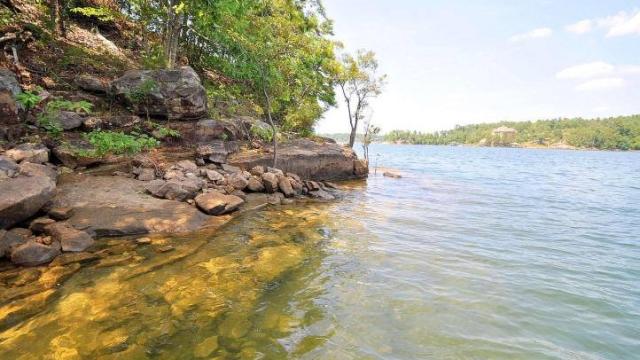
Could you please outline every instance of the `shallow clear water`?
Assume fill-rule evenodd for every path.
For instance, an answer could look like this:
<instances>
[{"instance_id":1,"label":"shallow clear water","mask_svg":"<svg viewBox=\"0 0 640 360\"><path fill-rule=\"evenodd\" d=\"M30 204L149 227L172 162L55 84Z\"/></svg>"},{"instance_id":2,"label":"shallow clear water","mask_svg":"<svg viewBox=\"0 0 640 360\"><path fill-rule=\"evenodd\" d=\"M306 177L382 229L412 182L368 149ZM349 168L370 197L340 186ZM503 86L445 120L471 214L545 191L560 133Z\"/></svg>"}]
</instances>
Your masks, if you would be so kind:
<instances>
[{"instance_id":1,"label":"shallow clear water","mask_svg":"<svg viewBox=\"0 0 640 360\"><path fill-rule=\"evenodd\" d=\"M43 311L0 332L0 358L70 358L172 359L177 358L262 359L636 359L640 354L640 153L590 152L452 147L374 145L370 152L378 165L401 170L402 180L372 175L366 184L350 184L344 199L333 203L281 207L238 218L216 234L202 233L185 237L155 238L152 245L128 249L129 259L117 266L83 268L60 287L56 297ZM171 243L177 250L162 254L152 249Z\"/></svg>"}]
</instances>

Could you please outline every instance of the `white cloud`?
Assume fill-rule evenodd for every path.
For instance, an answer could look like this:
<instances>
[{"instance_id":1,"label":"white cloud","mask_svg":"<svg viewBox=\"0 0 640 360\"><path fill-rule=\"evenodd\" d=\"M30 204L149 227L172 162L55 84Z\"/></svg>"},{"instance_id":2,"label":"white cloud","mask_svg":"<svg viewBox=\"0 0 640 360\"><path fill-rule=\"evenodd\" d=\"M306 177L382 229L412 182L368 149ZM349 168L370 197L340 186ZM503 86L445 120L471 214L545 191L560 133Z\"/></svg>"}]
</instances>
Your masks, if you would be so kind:
<instances>
[{"instance_id":1,"label":"white cloud","mask_svg":"<svg viewBox=\"0 0 640 360\"><path fill-rule=\"evenodd\" d=\"M528 32L520 34L515 35L510 38L510 42L519 42L531 39L539 39L549 37L553 34L553 30L549 28L538 28Z\"/></svg>"},{"instance_id":2,"label":"white cloud","mask_svg":"<svg viewBox=\"0 0 640 360\"><path fill-rule=\"evenodd\" d=\"M602 78L588 81L580 84L576 87L576 90L581 91L588 91L609 90L624 87L625 83L624 79L620 78Z\"/></svg>"},{"instance_id":3,"label":"white cloud","mask_svg":"<svg viewBox=\"0 0 640 360\"><path fill-rule=\"evenodd\" d=\"M640 75L640 65L622 65L624 66L620 66L618 71L620 74L627 75Z\"/></svg>"},{"instance_id":4,"label":"white cloud","mask_svg":"<svg viewBox=\"0 0 640 360\"><path fill-rule=\"evenodd\" d=\"M588 79L597 77L610 75L613 74L616 69L613 65L600 61L595 62L584 64L574 66L564 69L556 74L557 79Z\"/></svg>"},{"instance_id":5,"label":"white cloud","mask_svg":"<svg viewBox=\"0 0 640 360\"><path fill-rule=\"evenodd\" d=\"M594 23L592 20L586 19L567 26L564 28L568 31L577 34L585 34L591 31L593 27Z\"/></svg>"},{"instance_id":6,"label":"white cloud","mask_svg":"<svg viewBox=\"0 0 640 360\"><path fill-rule=\"evenodd\" d=\"M615 15L604 18L598 19L598 26L599 26L607 30L607 37L615 37L629 35L640 35L640 10L636 10L634 13L621 12Z\"/></svg>"}]
</instances>

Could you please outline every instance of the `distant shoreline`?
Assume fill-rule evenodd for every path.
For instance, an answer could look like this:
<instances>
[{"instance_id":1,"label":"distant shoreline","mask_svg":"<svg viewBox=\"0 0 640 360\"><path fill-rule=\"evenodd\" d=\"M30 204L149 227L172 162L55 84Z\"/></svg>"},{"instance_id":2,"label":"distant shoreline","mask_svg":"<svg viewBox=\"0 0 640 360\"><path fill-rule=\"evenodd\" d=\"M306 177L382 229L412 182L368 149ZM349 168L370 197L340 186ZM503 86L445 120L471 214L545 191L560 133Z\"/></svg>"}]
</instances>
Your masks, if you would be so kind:
<instances>
[{"instance_id":1,"label":"distant shoreline","mask_svg":"<svg viewBox=\"0 0 640 360\"><path fill-rule=\"evenodd\" d=\"M512 146L483 146L475 144L417 144L405 142L392 142L384 141L382 142L374 142L371 144L400 145L429 146L452 147L462 147L485 148L500 148L529 149L552 150L581 151L615 152L636 152L640 151L632 149L627 150L621 149L608 149L588 148L569 146L571 145L557 146L551 145L547 146L534 144L519 144Z\"/></svg>"}]
</instances>

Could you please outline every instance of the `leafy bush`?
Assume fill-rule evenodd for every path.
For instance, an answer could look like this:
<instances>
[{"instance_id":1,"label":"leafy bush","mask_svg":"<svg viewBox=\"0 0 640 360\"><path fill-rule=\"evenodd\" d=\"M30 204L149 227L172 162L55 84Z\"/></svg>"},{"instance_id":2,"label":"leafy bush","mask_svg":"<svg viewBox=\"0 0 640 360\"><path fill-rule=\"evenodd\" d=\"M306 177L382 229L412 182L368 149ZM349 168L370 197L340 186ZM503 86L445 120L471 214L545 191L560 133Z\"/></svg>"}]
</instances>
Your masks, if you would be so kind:
<instances>
[{"instance_id":1,"label":"leafy bush","mask_svg":"<svg viewBox=\"0 0 640 360\"><path fill-rule=\"evenodd\" d=\"M154 46L147 51L142 51L141 61L144 69L165 69L167 64L166 63L166 59L165 54L161 46Z\"/></svg>"},{"instance_id":2,"label":"leafy bush","mask_svg":"<svg viewBox=\"0 0 640 360\"><path fill-rule=\"evenodd\" d=\"M133 154L159 146L159 141L145 134L140 134L136 132L132 132L131 134L126 134L122 132L118 132L95 130L85 135L85 138L94 146L94 154L100 156L108 154Z\"/></svg>"},{"instance_id":3,"label":"leafy bush","mask_svg":"<svg viewBox=\"0 0 640 360\"><path fill-rule=\"evenodd\" d=\"M150 94L157 89L157 83L152 79L148 79L143 81L140 85L125 95L132 103L139 104L144 103L148 96Z\"/></svg>"},{"instance_id":4,"label":"leafy bush","mask_svg":"<svg viewBox=\"0 0 640 360\"><path fill-rule=\"evenodd\" d=\"M51 137L55 138L59 138L63 133L63 129L61 125L54 119L55 113L45 111L37 116L38 125L46 131Z\"/></svg>"},{"instance_id":5,"label":"leafy bush","mask_svg":"<svg viewBox=\"0 0 640 360\"><path fill-rule=\"evenodd\" d=\"M273 139L273 130L269 129L254 125L254 126L251 127L250 131L252 136L257 137L262 140L266 142L271 142Z\"/></svg>"},{"instance_id":6,"label":"leafy bush","mask_svg":"<svg viewBox=\"0 0 640 360\"><path fill-rule=\"evenodd\" d=\"M115 20L115 16L114 12L107 8L103 7L76 7L69 10L73 13L82 15L90 18L94 18L102 22L110 22Z\"/></svg>"},{"instance_id":7,"label":"leafy bush","mask_svg":"<svg viewBox=\"0 0 640 360\"><path fill-rule=\"evenodd\" d=\"M153 129L152 135L156 138L161 140L167 138L180 138L182 134L178 131L147 120L147 126Z\"/></svg>"},{"instance_id":8,"label":"leafy bush","mask_svg":"<svg viewBox=\"0 0 640 360\"><path fill-rule=\"evenodd\" d=\"M35 107L42 99L40 96L34 93L28 91L18 94L16 97L17 102L23 106L26 110L29 110Z\"/></svg>"},{"instance_id":9,"label":"leafy bush","mask_svg":"<svg viewBox=\"0 0 640 360\"><path fill-rule=\"evenodd\" d=\"M75 102L70 101L66 100L55 100L48 103L47 102L46 111L56 112L62 110L72 111L77 112L84 112L88 114L92 113L93 104L90 102L84 100Z\"/></svg>"}]
</instances>

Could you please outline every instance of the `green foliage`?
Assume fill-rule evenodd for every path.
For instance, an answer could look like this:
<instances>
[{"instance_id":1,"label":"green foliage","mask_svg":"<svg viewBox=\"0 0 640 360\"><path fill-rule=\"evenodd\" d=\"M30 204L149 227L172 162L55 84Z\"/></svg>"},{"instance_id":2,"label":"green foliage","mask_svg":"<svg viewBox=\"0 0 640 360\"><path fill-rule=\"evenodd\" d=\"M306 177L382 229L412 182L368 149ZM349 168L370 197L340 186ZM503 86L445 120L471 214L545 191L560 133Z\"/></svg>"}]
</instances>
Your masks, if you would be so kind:
<instances>
[{"instance_id":1,"label":"green foliage","mask_svg":"<svg viewBox=\"0 0 640 360\"><path fill-rule=\"evenodd\" d=\"M100 156L103 156L107 154L133 154L159 146L159 141L147 135L134 132L127 134L119 132L95 130L85 135L85 138L94 146L93 154Z\"/></svg>"},{"instance_id":2,"label":"green foliage","mask_svg":"<svg viewBox=\"0 0 640 360\"><path fill-rule=\"evenodd\" d=\"M53 138L60 138L63 132L63 128L55 119L56 112L45 111L37 115L37 119L38 125L42 128Z\"/></svg>"},{"instance_id":3,"label":"green foliage","mask_svg":"<svg viewBox=\"0 0 640 360\"><path fill-rule=\"evenodd\" d=\"M157 83L152 79L148 79L143 81L140 85L127 94L125 95L131 102L136 104L140 104L144 103L152 92L157 90Z\"/></svg>"},{"instance_id":4,"label":"green foliage","mask_svg":"<svg viewBox=\"0 0 640 360\"><path fill-rule=\"evenodd\" d=\"M26 91L21 93L16 96L16 101L20 104L27 110L29 110L35 107L42 99L40 96L34 93L29 91Z\"/></svg>"},{"instance_id":5,"label":"green foliage","mask_svg":"<svg viewBox=\"0 0 640 360\"><path fill-rule=\"evenodd\" d=\"M77 7L70 9L71 13L79 14L89 18L93 18L98 20L102 22L110 22L115 20L117 14L115 14L111 9L104 7Z\"/></svg>"},{"instance_id":6,"label":"green foliage","mask_svg":"<svg viewBox=\"0 0 640 360\"><path fill-rule=\"evenodd\" d=\"M163 69L167 67L166 59L164 55L164 52L161 46L157 45L150 47L150 49L142 52L141 60L142 66L146 69Z\"/></svg>"},{"instance_id":7,"label":"green foliage","mask_svg":"<svg viewBox=\"0 0 640 360\"><path fill-rule=\"evenodd\" d=\"M148 121L146 125L153 129L152 135L157 139L161 140L168 138L174 138L176 139L181 137L181 133L177 130L172 129L150 121Z\"/></svg>"},{"instance_id":8,"label":"green foliage","mask_svg":"<svg viewBox=\"0 0 640 360\"><path fill-rule=\"evenodd\" d=\"M52 112L56 112L62 110L78 112L83 112L87 114L91 113L94 105L90 102L82 100L80 101L58 100L54 100L47 103L45 111Z\"/></svg>"},{"instance_id":9,"label":"green foliage","mask_svg":"<svg viewBox=\"0 0 640 360\"><path fill-rule=\"evenodd\" d=\"M271 142L273 139L273 130L269 129L255 125L251 127L250 131L252 136L260 139L266 142Z\"/></svg>"},{"instance_id":10,"label":"green foliage","mask_svg":"<svg viewBox=\"0 0 640 360\"><path fill-rule=\"evenodd\" d=\"M527 143L541 145L549 145L561 143L580 148L591 148L605 150L640 150L640 115L590 120L579 118L567 119L542 120L531 122L507 122L458 126L452 130L430 133L422 133L414 131L404 131L394 130L385 136L386 141L403 143L444 145L453 143L466 144L477 144L484 139L490 143L492 139L492 130L500 126L512 127L518 131L515 139L516 143Z\"/></svg>"}]
</instances>

